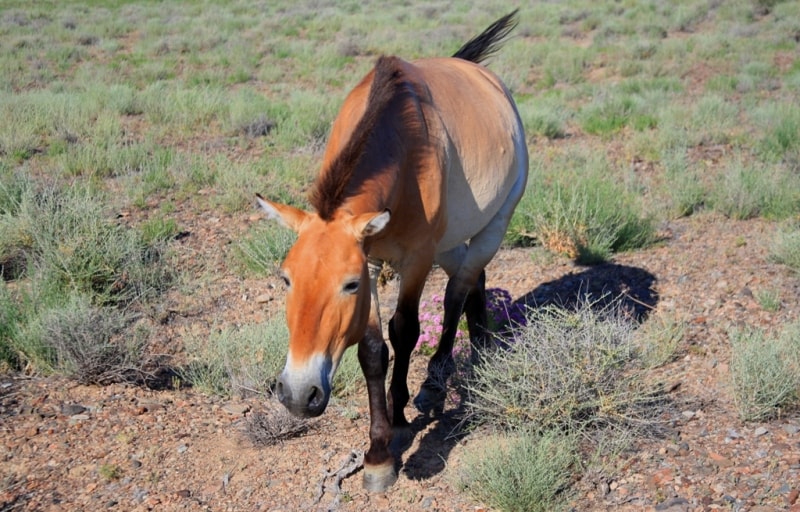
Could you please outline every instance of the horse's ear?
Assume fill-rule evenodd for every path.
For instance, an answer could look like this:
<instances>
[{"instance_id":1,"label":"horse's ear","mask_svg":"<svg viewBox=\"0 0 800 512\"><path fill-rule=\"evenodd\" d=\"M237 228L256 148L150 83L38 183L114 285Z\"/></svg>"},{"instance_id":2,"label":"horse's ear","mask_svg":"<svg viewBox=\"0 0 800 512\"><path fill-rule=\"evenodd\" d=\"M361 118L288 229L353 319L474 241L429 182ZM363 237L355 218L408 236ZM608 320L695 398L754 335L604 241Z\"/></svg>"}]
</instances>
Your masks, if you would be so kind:
<instances>
[{"instance_id":1,"label":"horse's ear","mask_svg":"<svg viewBox=\"0 0 800 512\"><path fill-rule=\"evenodd\" d=\"M355 218L354 227L357 237L363 240L365 238L379 233L386 227L390 220L391 216L391 212L387 209L378 214L373 213L360 215Z\"/></svg>"},{"instance_id":2,"label":"horse's ear","mask_svg":"<svg viewBox=\"0 0 800 512\"><path fill-rule=\"evenodd\" d=\"M277 221L284 226L296 232L298 232L311 215L307 212L291 206L273 202L265 199L260 194L256 194L257 201L260 206L266 213L268 219Z\"/></svg>"}]
</instances>

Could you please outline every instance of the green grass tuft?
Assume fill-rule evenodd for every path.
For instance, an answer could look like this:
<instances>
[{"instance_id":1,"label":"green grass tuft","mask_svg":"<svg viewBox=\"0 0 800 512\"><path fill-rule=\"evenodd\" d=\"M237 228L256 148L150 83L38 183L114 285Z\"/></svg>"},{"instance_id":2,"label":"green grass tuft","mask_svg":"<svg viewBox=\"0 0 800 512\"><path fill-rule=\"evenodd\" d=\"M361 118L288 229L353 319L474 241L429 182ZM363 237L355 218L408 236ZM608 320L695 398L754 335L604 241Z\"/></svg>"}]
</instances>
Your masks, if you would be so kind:
<instances>
[{"instance_id":1,"label":"green grass tuft","mask_svg":"<svg viewBox=\"0 0 800 512\"><path fill-rule=\"evenodd\" d=\"M730 375L734 401L740 417L746 421L762 421L777 417L784 410L800 405L800 323L796 322L785 327L781 333L774 337L768 337L762 330L750 329L737 330L730 333L731 350Z\"/></svg>"},{"instance_id":2,"label":"green grass tuft","mask_svg":"<svg viewBox=\"0 0 800 512\"><path fill-rule=\"evenodd\" d=\"M486 440L476 440L468 444L458 471L460 487L476 499L500 510L511 512L543 512L557 509L564 500L563 490L567 487L578 460L577 443L575 439L554 430L543 433L522 432Z\"/></svg>"}]
</instances>

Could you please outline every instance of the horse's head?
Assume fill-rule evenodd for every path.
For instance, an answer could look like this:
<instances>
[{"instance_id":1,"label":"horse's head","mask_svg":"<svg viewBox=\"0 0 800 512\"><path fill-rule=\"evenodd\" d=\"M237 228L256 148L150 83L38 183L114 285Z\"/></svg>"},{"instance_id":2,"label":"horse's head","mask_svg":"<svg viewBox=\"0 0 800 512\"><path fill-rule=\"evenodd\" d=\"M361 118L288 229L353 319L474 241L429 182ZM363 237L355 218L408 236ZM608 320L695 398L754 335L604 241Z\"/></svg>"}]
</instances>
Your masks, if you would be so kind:
<instances>
[{"instance_id":1,"label":"horse's head","mask_svg":"<svg viewBox=\"0 0 800 512\"><path fill-rule=\"evenodd\" d=\"M359 341L364 334L370 309L370 286L367 268L367 238L381 231L389 221L389 211L356 215L341 213L327 221L317 215L289 206L267 201L259 196L257 200L269 218L277 220L297 233L298 237L281 266L281 275L287 285L286 316L289 333L289 343L286 365L277 382L276 391L278 398L293 414L304 417L318 416L325 410L330 396L333 376L345 349Z\"/></svg>"}]
</instances>

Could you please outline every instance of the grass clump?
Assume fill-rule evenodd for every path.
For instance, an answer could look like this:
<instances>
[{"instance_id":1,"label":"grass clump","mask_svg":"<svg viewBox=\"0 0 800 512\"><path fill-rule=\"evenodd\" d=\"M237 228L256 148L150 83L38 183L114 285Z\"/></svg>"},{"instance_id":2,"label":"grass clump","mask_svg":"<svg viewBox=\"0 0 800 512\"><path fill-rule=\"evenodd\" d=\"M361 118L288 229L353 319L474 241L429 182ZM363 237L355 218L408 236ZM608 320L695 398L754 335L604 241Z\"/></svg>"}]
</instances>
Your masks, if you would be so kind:
<instances>
[{"instance_id":1,"label":"grass clump","mask_svg":"<svg viewBox=\"0 0 800 512\"><path fill-rule=\"evenodd\" d=\"M513 244L524 244L535 240L551 251L574 259L580 264L595 264L608 260L613 253L646 246L654 239L654 230L652 220L642 215L633 195L623 183L608 178L613 172L606 163L578 158L570 159L551 167L559 170L553 171L544 171L545 164L538 168L533 168L526 194L518 205L509 228L507 240Z\"/></svg>"},{"instance_id":2,"label":"grass clump","mask_svg":"<svg viewBox=\"0 0 800 512\"><path fill-rule=\"evenodd\" d=\"M770 249L770 259L776 262L787 266L796 272L800 272L800 224L793 224L785 227L779 230L775 236Z\"/></svg>"},{"instance_id":3,"label":"grass clump","mask_svg":"<svg viewBox=\"0 0 800 512\"><path fill-rule=\"evenodd\" d=\"M74 379L83 384L107 384L113 382L130 382L141 381L147 374L152 362L145 349L146 340L141 332L125 333L132 319L116 308L93 306L86 296L74 295L67 302L46 309L34 317L19 336L14 337L13 346L20 358L36 367L39 371L56 372Z\"/></svg>"},{"instance_id":4,"label":"grass clump","mask_svg":"<svg viewBox=\"0 0 800 512\"><path fill-rule=\"evenodd\" d=\"M658 313L649 317L647 322L636 332L636 343L639 351L638 358L644 368L656 368L668 363L674 359L679 345L685 335L686 324L669 315Z\"/></svg>"},{"instance_id":5,"label":"grass clump","mask_svg":"<svg viewBox=\"0 0 800 512\"><path fill-rule=\"evenodd\" d=\"M755 162L747 162L743 157L734 159L725 166L716 181L710 194L713 208L728 217L743 220L761 216L774 219L784 219L800 211L800 175L781 165L766 165Z\"/></svg>"},{"instance_id":6,"label":"grass clump","mask_svg":"<svg viewBox=\"0 0 800 512\"><path fill-rule=\"evenodd\" d=\"M777 337L768 337L762 330L752 329L733 330L730 335L731 349L730 375L734 401L741 419L748 421L758 421L765 420L778 416L783 410L800 405L800 323L789 324Z\"/></svg>"},{"instance_id":7,"label":"grass clump","mask_svg":"<svg viewBox=\"0 0 800 512\"><path fill-rule=\"evenodd\" d=\"M572 310L549 307L528 312L526 325L518 328L507 349L494 351L474 371L474 377L468 385L467 417L476 424L488 424L514 430L527 428L532 425L543 431L554 429L587 433L601 429L634 430L653 424L658 411L651 392L646 390L638 373L632 370L637 354L633 323L614 307L595 310L587 300Z\"/></svg>"},{"instance_id":8,"label":"grass clump","mask_svg":"<svg viewBox=\"0 0 800 512\"><path fill-rule=\"evenodd\" d=\"M62 372L82 382L95 383L132 378L124 368L141 373L145 362L141 346L120 344L115 341L130 325L119 310L136 306L157 296L169 283L172 275L164 256L165 245L155 240L145 240L139 231L126 227L109 218L102 203L101 195L89 185L79 183L63 188L37 186L26 179L15 176L3 184L4 196L0 220L0 251L4 279L25 279L26 286L18 288L13 297L6 293L5 299L14 313L9 320L5 317L6 354L11 353L12 366L35 372ZM127 333L128 338L139 340L136 336Z\"/></svg>"},{"instance_id":9,"label":"grass clump","mask_svg":"<svg viewBox=\"0 0 800 512\"><path fill-rule=\"evenodd\" d=\"M515 512L541 512L554 510L561 501L561 493L569 483L573 467L578 461L575 439L552 430L544 433L521 432L485 440L478 440L468 446L459 469L459 484L461 489L471 494L478 500L504 511Z\"/></svg>"}]
</instances>

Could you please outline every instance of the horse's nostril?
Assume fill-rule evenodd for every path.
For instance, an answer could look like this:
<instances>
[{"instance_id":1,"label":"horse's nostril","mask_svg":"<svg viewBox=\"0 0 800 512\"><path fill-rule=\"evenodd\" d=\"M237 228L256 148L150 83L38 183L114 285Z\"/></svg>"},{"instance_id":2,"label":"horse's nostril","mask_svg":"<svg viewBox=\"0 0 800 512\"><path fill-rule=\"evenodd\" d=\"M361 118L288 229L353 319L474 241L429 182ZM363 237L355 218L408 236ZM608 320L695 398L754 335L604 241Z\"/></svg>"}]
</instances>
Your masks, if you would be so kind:
<instances>
[{"instance_id":1,"label":"horse's nostril","mask_svg":"<svg viewBox=\"0 0 800 512\"><path fill-rule=\"evenodd\" d=\"M282 403L284 402L286 397L285 397L283 385L282 381L279 379L276 384L275 391L277 397L280 402Z\"/></svg>"},{"instance_id":2,"label":"horse's nostril","mask_svg":"<svg viewBox=\"0 0 800 512\"><path fill-rule=\"evenodd\" d=\"M316 386L312 386L311 389L308 400L308 405L311 410L319 408L324 400L324 394L320 388Z\"/></svg>"}]
</instances>

